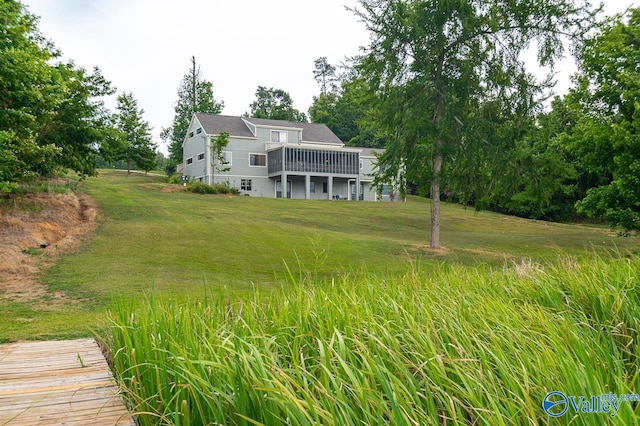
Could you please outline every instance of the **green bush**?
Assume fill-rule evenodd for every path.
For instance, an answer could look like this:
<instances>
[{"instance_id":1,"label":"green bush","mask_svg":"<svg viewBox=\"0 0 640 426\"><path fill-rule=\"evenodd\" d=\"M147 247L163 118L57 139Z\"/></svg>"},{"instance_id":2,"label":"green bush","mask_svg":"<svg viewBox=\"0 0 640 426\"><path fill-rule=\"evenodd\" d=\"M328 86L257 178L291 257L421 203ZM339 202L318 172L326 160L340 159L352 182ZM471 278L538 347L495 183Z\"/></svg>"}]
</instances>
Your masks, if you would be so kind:
<instances>
[{"instance_id":1,"label":"green bush","mask_svg":"<svg viewBox=\"0 0 640 426\"><path fill-rule=\"evenodd\" d=\"M220 183L208 184L201 182L190 182L186 187L188 191L201 194L229 194L238 195L239 191L235 188L230 187L228 183Z\"/></svg>"}]
</instances>

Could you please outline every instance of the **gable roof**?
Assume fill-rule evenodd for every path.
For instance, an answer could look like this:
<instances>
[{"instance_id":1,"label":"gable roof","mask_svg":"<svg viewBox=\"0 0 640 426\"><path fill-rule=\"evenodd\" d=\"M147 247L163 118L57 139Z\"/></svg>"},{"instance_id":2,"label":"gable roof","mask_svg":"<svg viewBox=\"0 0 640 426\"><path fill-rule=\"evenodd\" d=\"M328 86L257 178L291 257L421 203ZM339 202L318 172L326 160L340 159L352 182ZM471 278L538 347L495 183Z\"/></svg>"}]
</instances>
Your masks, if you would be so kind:
<instances>
[{"instance_id":1,"label":"gable roof","mask_svg":"<svg viewBox=\"0 0 640 426\"><path fill-rule=\"evenodd\" d=\"M324 124L294 122L283 120L276 120L256 118L248 118L200 113L196 113L196 117L202 125L206 133L210 135L218 134L222 132L228 132L231 136L244 137L255 137L245 122L245 121L259 127L272 127L283 128L302 129L302 140L306 142L312 142L344 146L343 142Z\"/></svg>"},{"instance_id":2,"label":"gable roof","mask_svg":"<svg viewBox=\"0 0 640 426\"><path fill-rule=\"evenodd\" d=\"M250 130L240 117L229 116L200 113L195 113L196 117L203 127L206 134L211 135L215 135L226 132L233 136L254 138L255 136Z\"/></svg>"}]
</instances>

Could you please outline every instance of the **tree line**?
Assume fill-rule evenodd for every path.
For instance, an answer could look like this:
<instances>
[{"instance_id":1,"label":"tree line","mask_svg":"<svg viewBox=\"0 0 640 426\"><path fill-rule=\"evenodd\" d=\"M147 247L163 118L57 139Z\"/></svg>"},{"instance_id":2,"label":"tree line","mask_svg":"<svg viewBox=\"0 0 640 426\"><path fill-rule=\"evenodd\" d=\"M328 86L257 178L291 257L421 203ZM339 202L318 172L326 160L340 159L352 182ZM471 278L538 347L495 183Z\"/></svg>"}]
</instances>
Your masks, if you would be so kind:
<instances>
[{"instance_id":1,"label":"tree line","mask_svg":"<svg viewBox=\"0 0 640 426\"><path fill-rule=\"evenodd\" d=\"M375 184L395 184L397 191L428 195L431 200L431 246L439 247L439 202L445 200L530 218L563 221L590 218L605 221L625 232L640 231L640 69L640 9L630 9L626 14L599 20L599 11L586 0L477 1L361 0L353 11L371 33L371 42L360 55L337 68L323 56L314 61L313 76L320 89L307 114L311 122L324 123L349 146L383 148ZM36 19L16 0L3 1L0 34L0 188L6 190L22 180L70 169L84 176L94 174L99 160L151 171L161 159L150 135L150 128L132 93L119 94L115 115L106 109L102 100L116 91L96 68L91 73L70 63L55 62L61 53L37 31ZM182 161L182 144L193 112L221 113L225 102L215 100L212 83L203 79L193 57L191 67L180 82L173 123L160 134L169 148L168 172ZM533 76L522 58L523 50L535 45L539 64L553 66L562 54L566 43L570 43L579 66L568 93L545 103L554 94L551 78L540 80ZM307 115L294 108L290 94L281 89L259 86L245 116L307 122Z\"/></svg>"},{"instance_id":2,"label":"tree line","mask_svg":"<svg viewBox=\"0 0 640 426\"><path fill-rule=\"evenodd\" d=\"M361 0L354 12L367 25L372 41L361 56L352 59L340 77L324 57L316 60L314 75L321 89L309 111L311 121L325 123L348 145L386 148L378 160L380 173L375 177L378 184L393 182L399 190L431 196L431 246L439 247L439 201L444 200L529 218L562 221L593 219L607 222L624 233L640 231L640 23L640 9L630 9L625 14L598 20L600 10L585 1L553 0L480 2L476 1ZM540 81L531 74L522 57L523 49L536 45L540 65L553 65L562 54L565 44L570 42L579 67L567 95L554 95L551 77Z\"/></svg>"}]
</instances>

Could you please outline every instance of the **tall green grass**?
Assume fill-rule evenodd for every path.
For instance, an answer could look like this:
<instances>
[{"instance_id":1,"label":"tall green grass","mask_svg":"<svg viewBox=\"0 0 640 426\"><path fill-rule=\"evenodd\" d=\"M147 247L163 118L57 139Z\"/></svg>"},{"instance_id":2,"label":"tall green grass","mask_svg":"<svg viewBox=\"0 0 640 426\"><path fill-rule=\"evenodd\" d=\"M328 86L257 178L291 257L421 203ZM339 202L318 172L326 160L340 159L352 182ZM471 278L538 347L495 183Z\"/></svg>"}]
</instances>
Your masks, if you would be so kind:
<instances>
[{"instance_id":1,"label":"tall green grass","mask_svg":"<svg viewBox=\"0 0 640 426\"><path fill-rule=\"evenodd\" d=\"M141 424L334 425L394 424L405 425L476 424L480 425L591 424L637 424L640 418L635 403L622 403L617 416L569 412L560 419L552 419L542 409L541 402L548 391L557 390L569 395L589 395L636 393L638 388L638 332L640 324L640 258L564 258L549 264L522 263L505 265L504 270L444 266L433 272L415 267L401 278L362 274L322 283L302 282L267 295L256 292L252 301L230 304L219 299L183 304L150 297L143 309L124 302L111 314L108 344L112 352L116 375Z\"/></svg>"}]
</instances>

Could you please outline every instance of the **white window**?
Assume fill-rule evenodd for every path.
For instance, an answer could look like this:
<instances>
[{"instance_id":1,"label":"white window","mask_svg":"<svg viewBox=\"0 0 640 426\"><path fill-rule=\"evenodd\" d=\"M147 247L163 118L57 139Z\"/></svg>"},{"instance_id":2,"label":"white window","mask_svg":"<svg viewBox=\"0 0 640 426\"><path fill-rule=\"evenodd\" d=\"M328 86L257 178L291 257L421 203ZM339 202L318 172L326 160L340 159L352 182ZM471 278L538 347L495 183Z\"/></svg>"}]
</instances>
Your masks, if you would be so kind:
<instances>
[{"instance_id":1,"label":"white window","mask_svg":"<svg viewBox=\"0 0 640 426\"><path fill-rule=\"evenodd\" d=\"M200 153L199 155L198 153L197 160L199 161L203 160L205 155L204 153Z\"/></svg>"},{"instance_id":2,"label":"white window","mask_svg":"<svg viewBox=\"0 0 640 426\"><path fill-rule=\"evenodd\" d=\"M196 131L197 134L201 134L202 132L202 128L198 128Z\"/></svg>"},{"instance_id":3,"label":"white window","mask_svg":"<svg viewBox=\"0 0 640 426\"><path fill-rule=\"evenodd\" d=\"M272 130L271 133L271 142L287 143L287 135L288 135L286 131L278 131Z\"/></svg>"},{"instance_id":4,"label":"white window","mask_svg":"<svg viewBox=\"0 0 640 426\"><path fill-rule=\"evenodd\" d=\"M251 191L252 189L252 180L250 179L241 179L241 183L240 188L242 191Z\"/></svg>"},{"instance_id":5,"label":"white window","mask_svg":"<svg viewBox=\"0 0 640 426\"><path fill-rule=\"evenodd\" d=\"M193 158L191 157L186 160L186 164L189 165L193 163Z\"/></svg>"},{"instance_id":6,"label":"white window","mask_svg":"<svg viewBox=\"0 0 640 426\"><path fill-rule=\"evenodd\" d=\"M231 166L232 164L232 152L230 151L222 151L222 157L226 166Z\"/></svg>"},{"instance_id":7,"label":"white window","mask_svg":"<svg viewBox=\"0 0 640 426\"><path fill-rule=\"evenodd\" d=\"M363 161L361 158L359 161L359 168L362 169L363 169Z\"/></svg>"},{"instance_id":8,"label":"white window","mask_svg":"<svg viewBox=\"0 0 640 426\"><path fill-rule=\"evenodd\" d=\"M312 181L310 183L310 193L315 193L315 183L316 182Z\"/></svg>"},{"instance_id":9,"label":"white window","mask_svg":"<svg viewBox=\"0 0 640 426\"><path fill-rule=\"evenodd\" d=\"M189 138L192 138L194 136L194 132L192 131L190 132L189 133Z\"/></svg>"},{"instance_id":10,"label":"white window","mask_svg":"<svg viewBox=\"0 0 640 426\"><path fill-rule=\"evenodd\" d=\"M266 154L250 154L250 166L263 167L267 166L266 165Z\"/></svg>"}]
</instances>

